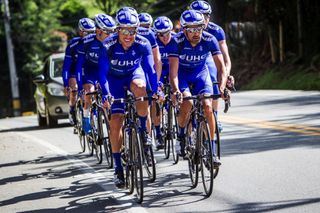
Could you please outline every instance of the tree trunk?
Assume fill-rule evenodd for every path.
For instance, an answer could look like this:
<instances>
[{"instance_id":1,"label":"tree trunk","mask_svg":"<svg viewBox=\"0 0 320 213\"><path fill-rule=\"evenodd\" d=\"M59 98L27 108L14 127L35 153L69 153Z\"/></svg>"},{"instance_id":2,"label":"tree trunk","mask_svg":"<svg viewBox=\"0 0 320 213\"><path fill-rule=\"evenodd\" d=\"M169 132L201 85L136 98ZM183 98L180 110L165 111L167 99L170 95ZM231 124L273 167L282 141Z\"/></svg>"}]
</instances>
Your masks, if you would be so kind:
<instances>
[{"instance_id":1,"label":"tree trunk","mask_svg":"<svg viewBox=\"0 0 320 213\"><path fill-rule=\"evenodd\" d=\"M301 11L301 0L297 0L297 17L298 33L298 54L300 58L303 57L303 50L302 33L302 28Z\"/></svg>"},{"instance_id":2,"label":"tree trunk","mask_svg":"<svg viewBox=\"0 0 320 213\"><path fill-rule=\"evenodd\" d=\"M283 27L281 19L279 22L279 50L280 62L282 63L284 59L284 54L283 39Z\"/></svg>"},{"instance_id":3,"label":"tree trunk","mask_svg":"<svg viewBox=\"0 0 320 213\"><path fill-rule=\"evenodd\" d=\"M276 62L275 55L274 44L272 34L271 27L272 26L268 25L268 32L269 42L270 48L271 58L271 62L274 63Z\"/></svg>"}]
</instances>

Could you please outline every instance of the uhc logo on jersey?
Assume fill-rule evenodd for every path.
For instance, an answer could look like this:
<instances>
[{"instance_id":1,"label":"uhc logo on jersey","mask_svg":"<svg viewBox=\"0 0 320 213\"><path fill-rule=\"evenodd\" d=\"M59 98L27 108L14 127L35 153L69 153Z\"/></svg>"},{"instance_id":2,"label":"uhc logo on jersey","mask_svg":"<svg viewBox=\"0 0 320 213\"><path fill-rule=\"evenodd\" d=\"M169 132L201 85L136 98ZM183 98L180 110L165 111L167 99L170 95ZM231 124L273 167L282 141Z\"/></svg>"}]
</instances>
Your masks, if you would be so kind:
<instances>
[{"instance_id":1,"label":"uhc logo on jersey","mask_svg":"<svg viewBox=\"0 0 320 213\"><path fill-rule=\"evenodd\" d=\"M161 58L168 58L168 53L164 52L166 53L161 53Z\"/></svg>"},{"instance_id":2,"label":"uhc logo on jersey","mask_svg":"<svg viewBox=\"0 0 320 213\"><path fill-rule=\"evenodd\" d=\"M205 60L207 56L207 54L201 55L190 55L182 54L184 55L180 55L179 57L181 60L185 60L191 62L196 62Z\"/></svg>"},{"instance_id":3,"label":"uhc logo on jersey","mask_svg":"<svg viewBox=\"0 0 320 213\"><path fill-rule=\"evenodd\" d=\"M112 65L123 66L121 67L126 66L133 66L137 64L139 64L140 59L132 60L119 60L115 59L117 60L111 60L111 63Z\"/></svg>"}]
</instances>

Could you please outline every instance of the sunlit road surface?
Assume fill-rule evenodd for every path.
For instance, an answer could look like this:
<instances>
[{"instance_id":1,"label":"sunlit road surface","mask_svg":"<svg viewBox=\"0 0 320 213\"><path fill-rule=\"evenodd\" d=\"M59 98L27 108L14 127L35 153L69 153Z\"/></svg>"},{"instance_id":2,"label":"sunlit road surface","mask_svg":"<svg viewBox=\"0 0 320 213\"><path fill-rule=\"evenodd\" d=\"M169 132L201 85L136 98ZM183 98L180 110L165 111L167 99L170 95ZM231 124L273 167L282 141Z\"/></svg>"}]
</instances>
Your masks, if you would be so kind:
<instances>
[{"instance_id":1,"label":"sunlit road surface","mask_svg":"<svg viewBox=\"0 0 320 213\"><path fill-rule=\"evenodd\" d=\"M145 183L145 199L142 205L135 204L134 196L127 194L125 190L117 190L112 183L113 171L105 168L104 163L98 165L94 157L90 157L85 153L80 153L80 146L76 135L72 135L72 128L63 120L57 129L37 128L36 116L0 119L0 212L273 212L319 212L320 203L320 92L282 91L251 91L232 94L232 106L227 114L220 112L219 116L224 128L222 135L222 166L214 186L214 192L210 198L204 197L202 183L192 190L186 162L181 160L177 165L173 165L171 159L165 160L161 151L156 152L157 163L157 180L153 183Z\"/></svg>"}]
</instances>

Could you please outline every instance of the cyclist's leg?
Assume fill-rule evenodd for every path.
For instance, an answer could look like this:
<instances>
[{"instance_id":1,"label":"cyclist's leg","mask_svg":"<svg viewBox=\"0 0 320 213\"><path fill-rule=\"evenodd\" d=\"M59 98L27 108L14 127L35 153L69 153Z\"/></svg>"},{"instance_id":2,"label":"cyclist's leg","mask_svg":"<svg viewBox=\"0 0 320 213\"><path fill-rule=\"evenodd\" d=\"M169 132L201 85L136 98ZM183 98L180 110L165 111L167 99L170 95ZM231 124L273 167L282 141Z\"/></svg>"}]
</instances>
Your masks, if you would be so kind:
<instances>
[{"instance_id":1,"label":"cyclist's leg","mask_svg":"<svg viewBox=\"0 0 320 213\"><path fill-rule=\"evenodd\" d=\"M77 82L75 76L71 76L69 79L69 85L71 92L70 90L69 97L69 110L70 118L69 116L70 123L74 125L76 122L75 107L77 96L77 89L78 91Z\"/></svg>"},{"instance_id":2,"label":"cyclist's leg","mask_svg":"<svg viewBox=\"0 0 320 213\"><path fill-rule=\"evenodd\" d=\"M83 79L86 81L82 81L84 82L83 86L84 92L85 90L84 99L83 116L83 127L85 134L89 134L91 132L90 117L90 109L92 102L92 97L90 96L85 95L85 94L89 92L93 92L94 90L94 85L93 81Z\"/></svg>"},{"instance_id":3,"label":"cyclist's leg","mask_svg":"<svg viewBox=\"0 0 320 213\"><path fill-rule=\"evenodd\" d=\"M124 187L125 182L124 179L124 174L122 165L121 160L121 153L122 137L122 132L124 108L124 104L116 103L117 104L112 104L111 108L110 131L110 139L112 150L112 154L114 161L115 172L114 181L116 187L120 188ZM109 82L110 93L112 94L115 99L120 98L124 98L125 94L124 93L125 80L110 76L108 76Z\"/></svg>"},{"instance_id":4,"label":"cyclist's leg","mask_svg":"<svg viewBox=\"0 0 320 213\"><path fill-rule=\"evenodd\" d=\"M137 102L136 101L136 105L137 113L139 118L141 131L143 138L143 142L147 145L151 145L152 141L148 131L147 128L148 107L149 106L148 101L139 102L141 101ZM142 97L147 96L146 87L146 82L145 75L143 71L143 70L138 68L132 75L131 77L130 88L131 92L133 93L135 97Z\"/></svg>"}]
</instances>

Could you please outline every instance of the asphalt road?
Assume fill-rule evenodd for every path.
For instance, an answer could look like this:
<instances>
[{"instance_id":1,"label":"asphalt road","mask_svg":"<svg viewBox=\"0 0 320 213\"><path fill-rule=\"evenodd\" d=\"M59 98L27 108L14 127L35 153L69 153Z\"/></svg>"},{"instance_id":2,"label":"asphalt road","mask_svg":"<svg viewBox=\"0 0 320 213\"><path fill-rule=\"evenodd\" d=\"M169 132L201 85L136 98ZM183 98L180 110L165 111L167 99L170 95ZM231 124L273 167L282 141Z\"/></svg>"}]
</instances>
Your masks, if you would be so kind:
<instances>
[{"instance_id":1,"label":"asphalt road","mask_svg":"<svg viewBox=\"0 0 320 213\"><path fill-rule=\"evenodd\" d=\"M214 193L208 199L204 196L202 184L192 190L186 161L180 161L176 166L169 160L164 160L162 152L156 152L157 166L157 180L145 186L145 199L142 205L136 204L132 196L126 194L126 190L117 190L112 183L113 171L105 168L103 163L98 165L94 157L90 157L85 153L80 153L80 146L76 135L72 135L72 128L63 119L57 129L37 128L36 116L0 119L0 212L140 212L268 212L319 212L320 200L320 92L284 91L253 91L249 92L239 92L232 95L232 107L226 115L222 111L219 115L224 128L222 135L222 166L214 186Z\"/></svg>"}]
</instances>

